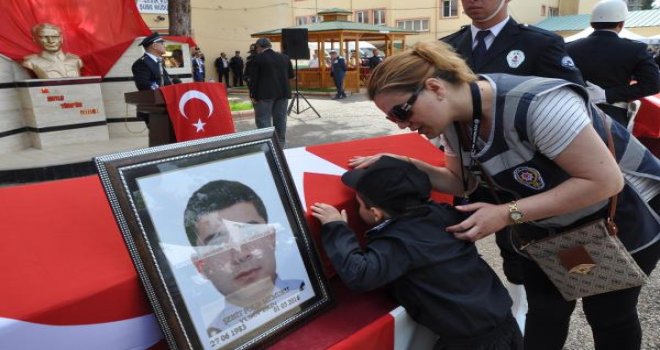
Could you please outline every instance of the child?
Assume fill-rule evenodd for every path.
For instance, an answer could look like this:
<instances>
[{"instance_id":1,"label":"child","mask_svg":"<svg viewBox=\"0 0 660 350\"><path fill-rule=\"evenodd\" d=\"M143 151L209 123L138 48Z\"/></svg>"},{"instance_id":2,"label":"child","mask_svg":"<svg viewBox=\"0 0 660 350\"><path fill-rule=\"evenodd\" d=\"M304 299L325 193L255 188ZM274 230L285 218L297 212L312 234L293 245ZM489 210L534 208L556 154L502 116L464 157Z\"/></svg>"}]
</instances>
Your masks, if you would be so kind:
<instances>
[{"instance_id":1,"label":"child","mask_svg":"<svg viewBox=\"0 0 660 350\"><path fill-rule=\"evenodd\" d=\"M343 183L356 190L360 216L367 224L376 226L367 232L368 243L365 249L361 249L354 234L346 224L346 213L324 203L316 203L311 207L313 214L322 224L322 243L341 279L352 289L369 290L388 285L395 298L407 311L413 319L430 329L440 337L433 349L482 349L497 350L522 349L522 335L510 311L512 302L496 274L479 255L473 243L457 239L443 229L460 221L463 215L448 205L429 201L431 184L427 175L408 162L384 156L368 168L350 170L342 176Z\"/></svg>"}]
</instances>

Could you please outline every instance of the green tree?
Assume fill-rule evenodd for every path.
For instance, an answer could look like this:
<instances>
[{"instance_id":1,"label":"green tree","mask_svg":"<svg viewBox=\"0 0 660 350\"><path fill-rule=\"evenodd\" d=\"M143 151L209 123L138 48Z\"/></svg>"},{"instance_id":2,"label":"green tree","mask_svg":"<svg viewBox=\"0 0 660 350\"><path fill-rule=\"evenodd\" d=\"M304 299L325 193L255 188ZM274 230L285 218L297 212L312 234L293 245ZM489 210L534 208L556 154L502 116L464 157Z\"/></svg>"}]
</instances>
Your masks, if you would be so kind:
<instances>
[{"instance_id":1,"label":"green tree","mask_svg":"<svg viewBox=\"0 0 660 350\"><path fill-rule=\"evenodd\" d=\"M168 0L168 4L169 34L172 35L191 36L191 7L190 0Z\"/></svg>"}]
</instances>

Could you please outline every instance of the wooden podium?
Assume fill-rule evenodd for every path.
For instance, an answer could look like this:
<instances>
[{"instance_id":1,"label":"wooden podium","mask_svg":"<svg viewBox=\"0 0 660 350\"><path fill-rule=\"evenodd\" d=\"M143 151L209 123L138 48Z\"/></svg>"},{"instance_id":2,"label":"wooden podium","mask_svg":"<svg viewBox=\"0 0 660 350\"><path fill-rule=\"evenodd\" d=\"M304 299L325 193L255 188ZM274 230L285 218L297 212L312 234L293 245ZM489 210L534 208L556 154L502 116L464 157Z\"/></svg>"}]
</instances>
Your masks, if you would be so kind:
<instances>
[{"instance_id":1,"label":"wooden podium","mask_svg":"<svg viewBox=\"0 0 660 350\"><path fill-rule=\"evenodd\" d=\"M145 115L149 131L149 147L172 143L176 142L174 131L170 121L166 106L162 93L158 90L145 90L125 93L125 102L136 106L138 112Z\"/></svg>"}]
</instances>

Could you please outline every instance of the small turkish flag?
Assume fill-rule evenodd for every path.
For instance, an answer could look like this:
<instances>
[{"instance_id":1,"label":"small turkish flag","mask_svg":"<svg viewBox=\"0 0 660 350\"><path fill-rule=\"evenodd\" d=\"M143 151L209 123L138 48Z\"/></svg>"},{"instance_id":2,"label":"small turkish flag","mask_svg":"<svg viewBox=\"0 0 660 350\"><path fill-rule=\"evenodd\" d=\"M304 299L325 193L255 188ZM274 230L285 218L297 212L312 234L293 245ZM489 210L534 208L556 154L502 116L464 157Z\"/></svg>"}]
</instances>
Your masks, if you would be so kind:
<instances>
[{"instance_id":1,"label":"small turkish flag","mask_svg":"<svg viewBox=\"0 0 660 350\"><path fill-rule=\"evenodd\" d=\"M224 85L219 83L209 83L195 82L197 83L174 84L160 88L167 106L168 113L178 142L227 134L235 132L233 121Z\"/></svg>"}]
</instances>

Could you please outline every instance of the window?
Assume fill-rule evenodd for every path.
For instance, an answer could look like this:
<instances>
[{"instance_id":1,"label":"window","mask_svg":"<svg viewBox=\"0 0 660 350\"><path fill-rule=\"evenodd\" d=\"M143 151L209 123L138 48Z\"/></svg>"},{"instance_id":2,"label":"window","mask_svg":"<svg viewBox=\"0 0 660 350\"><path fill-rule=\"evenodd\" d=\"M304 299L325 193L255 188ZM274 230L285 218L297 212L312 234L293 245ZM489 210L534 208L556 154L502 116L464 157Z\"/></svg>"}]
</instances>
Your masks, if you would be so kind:
<instances>
[{"instance_id":1,"label":"window","mask_svg":"<svg viewBox=\"0 0 660 350\"><path fill-rule=\"evenodd\" d=\"M444 17L456 17L458 13L457 8L457 0L442 0L442 9L441 16Z\"/></svg>"},{"instance_id":2,"label":"window","mask_svg":"<svg viewBox=\"0 0 660 350\"><path fill-rule=\"evenodd\" d=\"M548 16L551 17L555 16L559 16L559 8L555 7L548 7Z\"/></svg>"},{"instance_id":3,"label":"window","mask_svg":"<svg viewBox=\"0 0 660 350\"><path fill-rule=\"evenodd\" d=\"M309 23L317 23L321 22L321 20L320 16L310 16L310 20Z\"/></svg>"},{"instance_id":4,"label":"window","mask_svg":"<svg viewBox=\"0 0 660 350\"><path fill-rule=\"evenodd\" d=\"M378 25L386 25L385 9L377 9L373 11L373 24Z\"/></svg>"},{"instance_id":5,"label":"window","mask_svg":"<svg viewBox=\"0 0 660 350\"><path fill-rule=\"evenodd\" d=\"M296 18L296 25L302 25L307 24L307 17L305 16L299 16L297 17Z\"/></svg>"},{"instance_id":6,"label":"window","mask_svg":"<svg viewBox=\"0 0 660 350\"><path fill-rule=\"evenodd\" d=\"M355 11L355 22L360 23L369 23L369 12L365 10Z\"/></svg>"},{"instance_id":7,"label":"window","mask_svg":"<svg viewBox=\"0 0 660 350\"><path fill-rule=\"evenodd\" d=\"M411 31L421 32L425 32L429 31L429 19L413 19L409 20L398 20L396 23L398 28L400 28Z\"/></svg>"},{"instance_id":8,"label":"window","mask_svg":"<svg viewBox=\"0 0 660 350\"><path fill-rule=\"evenodd\" d=\"M546 5L541 5L541 10L540 15L542 16L546 16Z\"/></svg>"}]
</instances>

